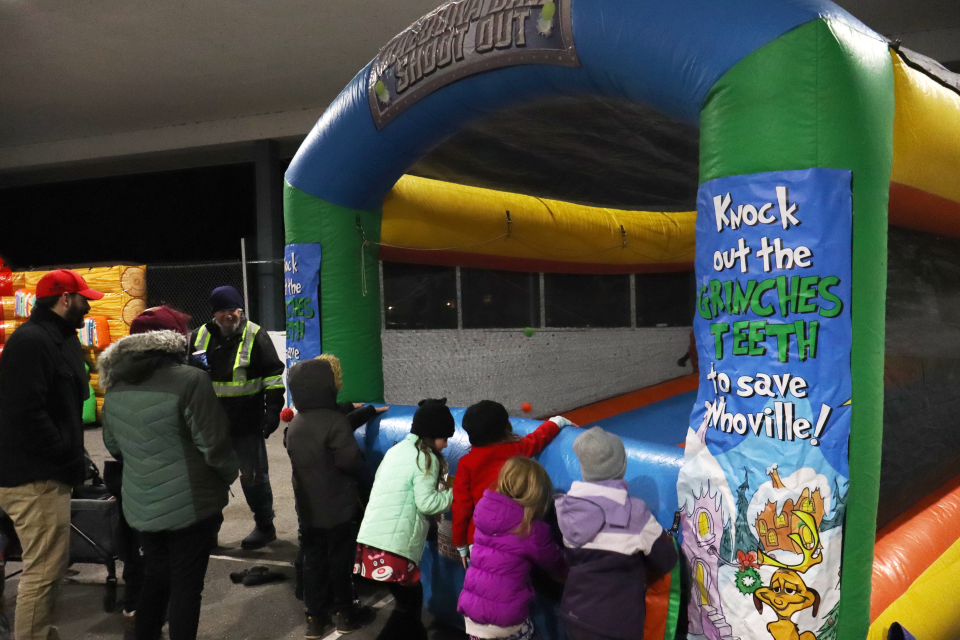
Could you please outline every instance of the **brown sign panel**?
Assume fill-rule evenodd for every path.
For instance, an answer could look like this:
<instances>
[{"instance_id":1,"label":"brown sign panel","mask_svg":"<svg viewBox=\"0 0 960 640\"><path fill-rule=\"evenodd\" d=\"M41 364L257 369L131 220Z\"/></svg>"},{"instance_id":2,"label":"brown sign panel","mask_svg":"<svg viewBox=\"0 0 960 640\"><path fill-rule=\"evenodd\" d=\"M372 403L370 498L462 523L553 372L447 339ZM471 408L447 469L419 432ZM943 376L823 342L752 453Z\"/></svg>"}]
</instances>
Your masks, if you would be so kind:
<instances>
[{"instance_id":1,"label":"brown sign panel","mask_svg":"<svg viewBox=\"0 0 960 640\"><path fill-rule=\"evenodd\" d=\"M397 35L380 51L373 63L369 78L368 95L372 116L379 130L411 105L450 82L491 69L522 64L548 64L579 67L571 25L571 0L450 0Z\"/></svg>"}]
</instances>

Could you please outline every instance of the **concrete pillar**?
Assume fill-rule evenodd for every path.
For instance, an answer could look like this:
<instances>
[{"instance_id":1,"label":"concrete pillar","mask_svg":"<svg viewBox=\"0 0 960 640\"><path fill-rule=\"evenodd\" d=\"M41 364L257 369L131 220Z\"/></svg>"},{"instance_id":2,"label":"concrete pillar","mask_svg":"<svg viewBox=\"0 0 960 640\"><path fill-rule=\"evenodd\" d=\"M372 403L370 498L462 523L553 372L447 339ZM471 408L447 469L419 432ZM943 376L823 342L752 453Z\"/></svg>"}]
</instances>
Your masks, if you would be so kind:
<instances>
[{"instance_id":1,"label":"concrete pillar","mask_svg":"<svg viewBox=\"0 0 960 640\"><path fill-rule=\"evenodd\" d=\"M282 261L284 252L283 205L283 180L277 142L273 140L256 141L254 151L256 196L257 230L254 255L260 263L247 270L251 278L250 287L251 307L251 318L267 330L283 330L285 326L283 299L283 280Z\"/></svg>"}]
</instances>

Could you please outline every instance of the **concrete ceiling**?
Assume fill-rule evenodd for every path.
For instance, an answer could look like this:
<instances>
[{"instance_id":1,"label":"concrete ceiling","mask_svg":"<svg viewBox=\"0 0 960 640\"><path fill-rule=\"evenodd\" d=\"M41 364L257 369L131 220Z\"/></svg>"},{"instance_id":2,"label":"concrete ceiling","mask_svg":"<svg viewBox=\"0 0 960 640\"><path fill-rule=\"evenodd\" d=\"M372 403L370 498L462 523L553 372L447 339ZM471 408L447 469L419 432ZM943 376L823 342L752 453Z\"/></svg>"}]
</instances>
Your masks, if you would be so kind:
<instances>
[{"instance_id":1,"label":"concrete ceiling","mask_svg":"<svg viewBox=\"0 0 960 640\"><path fill-rule=\"evenodd\" d=\"M250 141L267 138L281 139L291 152L335 96L389 38L436 5L439 0L273 0L186 0L179 2L91 0L0 0L0 184L201 164L248 158ZM942 62L960 64L960 3L955 0L843 0L839 3L876 30Z\"/></svg>"}]
</instances>

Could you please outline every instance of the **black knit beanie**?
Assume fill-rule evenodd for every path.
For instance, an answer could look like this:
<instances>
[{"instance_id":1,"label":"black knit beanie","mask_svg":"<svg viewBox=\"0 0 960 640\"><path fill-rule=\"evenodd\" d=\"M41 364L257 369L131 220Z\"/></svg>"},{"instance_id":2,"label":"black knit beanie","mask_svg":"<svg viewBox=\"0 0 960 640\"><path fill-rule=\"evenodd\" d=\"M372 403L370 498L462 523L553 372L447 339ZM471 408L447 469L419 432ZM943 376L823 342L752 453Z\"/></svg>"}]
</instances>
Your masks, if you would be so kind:
<instances>
[{"instance_id":1,"label":"black knit beanie","mask_svg":"<svg viewBox=\"0 0 960 640\"><path fill-rule=\"evenodd\" d=\"M455 423L450 410L446 405L446 398L440 399L424 399L419 402L419 407L414 415L412 424L411 433L424 438L451 438L455 432Z\"/></svg>"},{"instance_id":2,"label":"black knit beanie","mask_svg":"<svg viewBox=\"0 0 960 640\"><path fill-rule=\"evenodd\" d=\"M501 441L512 429L507 411L503 405L497 402L489 400L483 400L469 407L463 415L462 426L468 434L471 445L477 447L489 445Z\"/></svg>"}]
</instances>

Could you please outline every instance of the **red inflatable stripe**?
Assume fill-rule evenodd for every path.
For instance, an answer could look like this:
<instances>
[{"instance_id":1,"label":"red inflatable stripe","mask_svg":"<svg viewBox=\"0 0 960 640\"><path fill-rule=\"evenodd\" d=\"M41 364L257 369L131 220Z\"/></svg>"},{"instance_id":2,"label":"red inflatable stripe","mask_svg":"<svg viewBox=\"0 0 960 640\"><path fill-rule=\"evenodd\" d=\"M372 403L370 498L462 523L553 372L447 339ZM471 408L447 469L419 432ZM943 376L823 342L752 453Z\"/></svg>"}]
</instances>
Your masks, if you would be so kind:
<instances>
[{"instance_id":1,"label":"red inflatable stripe","mask_svg":"<svg viewBox=\"0 0 960 640\"><path fill-rule=\"evenodd\" d=\"M960 203L930 193L913 187L891 181L889 197L889 225L896 226L954 238L960 238Z\"/></svg>"}]
</instances>

